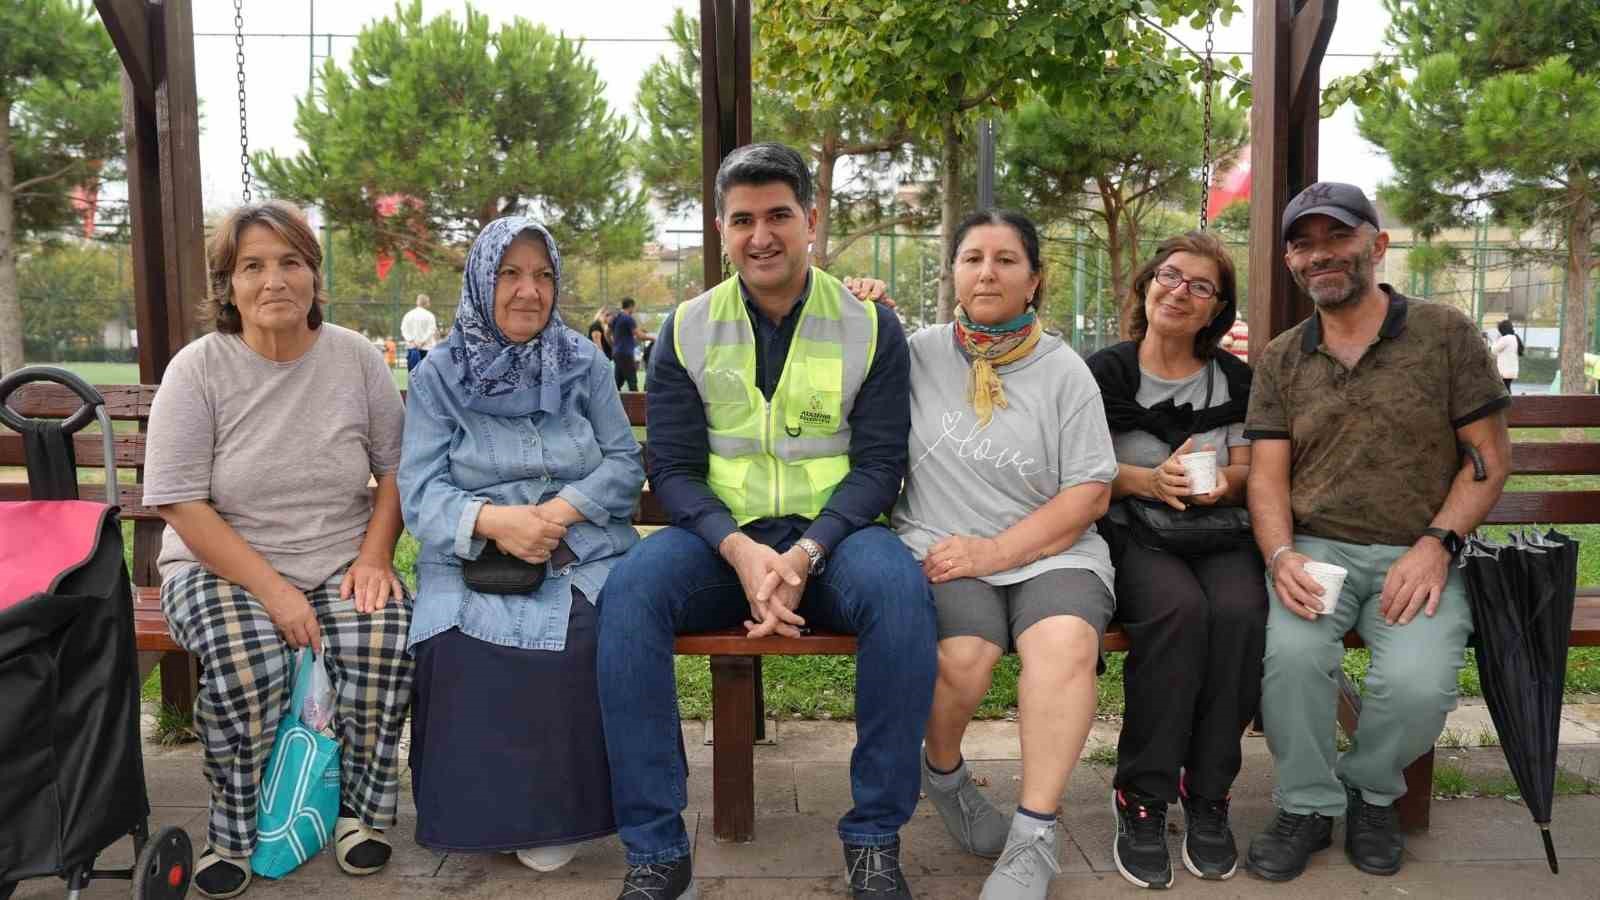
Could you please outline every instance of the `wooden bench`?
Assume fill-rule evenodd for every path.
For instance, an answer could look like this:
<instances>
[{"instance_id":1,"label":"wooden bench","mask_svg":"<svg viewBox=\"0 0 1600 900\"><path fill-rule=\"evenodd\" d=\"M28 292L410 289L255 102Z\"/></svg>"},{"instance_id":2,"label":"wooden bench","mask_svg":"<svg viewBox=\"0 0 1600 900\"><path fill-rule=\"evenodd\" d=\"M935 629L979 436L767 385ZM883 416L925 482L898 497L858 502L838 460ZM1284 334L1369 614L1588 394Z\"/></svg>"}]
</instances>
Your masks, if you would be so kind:
<instances>
[{"instance_id":1,"label":"wooden bench","mask_svg":"<svg viewBox=\"0 0 1600 900\"><path fill-rule=\"evenodd\" d=\"M855 655L854 637L820 632L800 638L745 639L741 628L720 632L678 636L674 647L678 654L709 656L713 690L713 831L720 841L749 841L754 833L754 744L764 723L761 657L775 655ZM134 526L135 623L142 674L160 662L163 701L185 710L192 709L198 676L196 664L170 637L159 607L159 576L155 566L163 523L154 511L142 505L142 486L137 481L120 486L124 518ZM1600 491L1509 491L1491 513L1489 524L1564 524L1600 522ZM1514 443L1513 468L1518 475L1600 475L1600 443L1582 440ZM1510 411L1512 427L1600 427L1600 396L1519 396ZM1401 822L1410 830L1428 827L1433 760L1431 751L1407 769L1408 794L1399 802ZM64 417L77 409L78 400L62 387L38 384L21 389L12 401L18 412L35 417ZM155 386L101 386L112 420L146 423ZM1600 586L1580 588L1571 641L1574 646L1600 646ZM144 437L139 433L118 434L114 443L117 465L142 480ZM640 526L668 524L658 499L648 489L642 495L633 521ZM104 455L97 435L81 434L76 439L77 461L83 467L100 467ZM1341 726L1353 734L1360 698L1346 679L1339 702ZM0 466L23 465L21 437L0 428ZM645 395L624 394L624 405L633 426L645 424ZM1106 651L1127 651L1128 643L1118 624L1110 626L1104 644ZM27 499L27 484L0 483L0 501ZM99 485L85 482L82 497L99 496ZM1344 638L1347 648L1362 646L1353 631Z\"/></svg>"}]
</instances>

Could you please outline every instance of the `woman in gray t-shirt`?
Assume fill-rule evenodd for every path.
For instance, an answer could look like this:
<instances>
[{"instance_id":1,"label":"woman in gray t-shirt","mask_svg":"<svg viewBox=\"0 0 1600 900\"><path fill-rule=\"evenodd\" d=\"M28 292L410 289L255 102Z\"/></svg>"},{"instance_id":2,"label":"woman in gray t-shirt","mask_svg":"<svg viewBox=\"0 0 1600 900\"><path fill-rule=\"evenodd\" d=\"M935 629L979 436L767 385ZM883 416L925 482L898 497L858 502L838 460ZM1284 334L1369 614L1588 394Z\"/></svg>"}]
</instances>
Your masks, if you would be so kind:
<instances>
[{"instance_id":1,"label":"woman in gray t-shirt","mask_svg":"<svg viewBox=\"0 0 1600 900\"><path fill-rule=\"evenodd\" d=\"M906 488L892 523L930 578L938 618L939 674L927 730L923 771L925 788L955 841L967 852L999 859L990 887L1023 884L1027 896L1044 896L1050 872L1058 868L1057 804L1081 752L1095 708L1095 677L1100 641L1114 607L1108 551L1093 525L1105 510L1117 468L1097 389L1082 360L1058 338L1045 334L1035 312L1041 274L1038 236L1031 222L1014 212L971 215L957 228L953 264L959 312L955 323L922 329L910 339L912 420ZM1002 654L1013 649L1023 661L1019 701L1024 757L1020 805L1008 820L982 796L961 760L961 739Z\"/></svg>"},{"instance_id":2,"label":"woman in gray t-shirt","mask_svg":"<svg viewBox=\"0 0 1600 900\"><path fill-rule=\"evenodd\" d=\"M276 201L235 210L223 221L208 247L214 332L186 345L171 362L155 399L149 425L144 500L168 522L161 557L163 613L177 642L201 660L204 676L194 713L211 790L207 845L195 868L193 885L207 897L235 897L250 885L261 779L293 686L295 650L309 645L331 677L336 696L332 729L341 746L341 802L331 836L336 862L350 875L372 874L387 864L391 848L382 831L394 823L398 796L398 744L411 696L411 662L405 651L411 604L391 562L402 525L396 480L404 417L402 402L379 352L357 333L321 321L321 250L300 211Z\"/></svg>"},{"instance_id":3,"label":"woman in gray t-shirt","mask_svg":"<svg viewBox=\"0 0 1600 900\"><path fill-rule=\"evenodd\" d=\"M1116 565L1117 616L1132 646L1124 666L1125 710L1112 796L1120 824L1113 839L1114 859L1123 877L1140 887L1167 887L1173 876L1164 827L1169 803L1182 800L1185 810L1184 865L1199 878L1224 879L1236 871L1237 853L1228 819L1228 792L1240 766L1240 738L1259 700L1267 601L1261 559L1252 546L1193 558L1142 545L1122 526L1107 523ZM1242 505L1251 449L1241 433L1251 384L1248 366L1217 348L1236 318L1235 274L1224 246L1209 234L1191 233L1166 241L1135 276L1129 303L1131 340L1099 351L1087 361L1099 384L1119 463L1113 491L1117 504L1160 503L1181 510L1191 506ZM1191 495L1179 455L1207 450L1217 453L1217 489L1205 495Z\"/></svg>"}]
</instances>

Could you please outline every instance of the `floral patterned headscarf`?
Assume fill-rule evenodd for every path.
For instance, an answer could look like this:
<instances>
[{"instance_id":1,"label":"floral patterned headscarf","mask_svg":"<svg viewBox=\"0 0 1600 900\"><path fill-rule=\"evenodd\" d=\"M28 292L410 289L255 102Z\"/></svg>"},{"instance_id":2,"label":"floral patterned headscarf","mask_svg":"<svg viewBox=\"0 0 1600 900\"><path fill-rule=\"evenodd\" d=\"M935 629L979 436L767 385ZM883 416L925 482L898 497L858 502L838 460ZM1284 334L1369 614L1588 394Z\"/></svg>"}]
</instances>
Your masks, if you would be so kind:
<instances>
[{"instance_id":1,"label":"floral patterned headscarf","mask_svg":"<svg viewBox=\"0 0 1600 900\"><path fill-rule=\"evenodd\" d=\"M457 392L466 407L486 414L510 417L526 416L539 411L557 415L570 386L586 376L596 351L591 341L566 326L555 306L561 284L561 262L556 244L544 225L523 216L509 216L492 221L476 238L468 254L463 277L462 294L454 324L443 349L448 353L448 374L444 380ZM524 343L510 342L494 320L496 274L506 251L518 236L534 235L543 241L556 277L549 322L539 334Z\"/></svg>"}]
</instances>

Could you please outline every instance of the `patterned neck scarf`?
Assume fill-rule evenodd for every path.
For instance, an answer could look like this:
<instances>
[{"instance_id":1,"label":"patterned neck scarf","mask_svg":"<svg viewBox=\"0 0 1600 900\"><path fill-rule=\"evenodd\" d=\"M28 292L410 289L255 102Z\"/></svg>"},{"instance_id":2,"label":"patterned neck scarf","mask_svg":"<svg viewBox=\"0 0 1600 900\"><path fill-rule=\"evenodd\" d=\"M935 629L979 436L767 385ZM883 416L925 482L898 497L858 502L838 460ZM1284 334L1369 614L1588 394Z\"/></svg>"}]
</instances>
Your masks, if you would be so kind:
<instances>
[{"instance_id":1,"label":"patterned neck scarf","mask_svg":"<svg viewBox=\"0 0 1600 900\"><path fill-rule=\"evenodd\" d=\"M1008 408L1001 380L995 368L1025 358L1038 343L1042 333L1035 311L1030 308L1020 316L1006 322L990 326L977 324L971 321L964 310L958 306L954 332L956 343L971 360L968 383L968 398L977 413L980 428L989 425L996 408Z\"/></svg>"},{"instance_id":2,"label":"patterned neck scarf","mask_svg":"<svg viewBox=\"0 0 1600 900\"><path fill-rule=\"evenodd\" d=\"M556 243L543 225L524 216L498 218L483 229L470 249L463 274L462 295L451 332L446 342L449 371L444 379L466 407L490 415L518 417L540 412L556 415L571 385L586 376L596 349L591 341L566 326L553 304L560 291L561 263ZM494 320L496 274L507 249L517 237L527 234L542 239L556 277L549 323L537 336L523 343L509 341Z\"/></svg>"}]
</instances>

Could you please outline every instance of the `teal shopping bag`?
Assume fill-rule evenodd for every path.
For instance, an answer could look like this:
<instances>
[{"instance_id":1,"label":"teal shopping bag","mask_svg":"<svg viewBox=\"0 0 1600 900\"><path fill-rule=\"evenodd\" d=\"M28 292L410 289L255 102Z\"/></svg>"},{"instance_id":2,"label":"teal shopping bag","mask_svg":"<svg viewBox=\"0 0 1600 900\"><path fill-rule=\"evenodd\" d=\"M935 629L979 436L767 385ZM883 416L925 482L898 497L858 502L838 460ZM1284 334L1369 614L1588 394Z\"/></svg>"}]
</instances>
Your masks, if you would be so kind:
<instances>
[{"instance_id":1,"label":"teal shopping bag","mask_svg":"<svg viewBox=\"0 0 1600 900\"><path fill-rule=\"evenodd\" d=\"M290 708L281 721L262 781L258 806L258 843L250 859L254 873L270 878L282 878L318 852L332 834L340 803L340 772L338 742L307 726L302 719L302 709L320 662L307 647L301 650L295 665L294 688Z\"/></svg>"}]
</instances>

